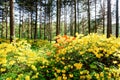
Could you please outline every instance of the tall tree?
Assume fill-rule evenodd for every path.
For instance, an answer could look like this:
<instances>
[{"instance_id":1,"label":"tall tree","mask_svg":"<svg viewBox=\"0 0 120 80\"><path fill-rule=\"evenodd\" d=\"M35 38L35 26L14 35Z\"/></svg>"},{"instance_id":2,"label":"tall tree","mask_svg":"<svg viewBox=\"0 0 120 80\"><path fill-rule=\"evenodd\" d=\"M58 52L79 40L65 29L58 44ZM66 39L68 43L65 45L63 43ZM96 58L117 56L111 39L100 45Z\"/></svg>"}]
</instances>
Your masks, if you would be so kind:
<instances>
[{"instance_id":1,"label":"tall tree","mask_svg":"<svg viewBox=\"0 0 120 80\"><path fill-rule=\"evenodd\" d=\"M8 4L7 0L5 0L5 6L6 18L6 40L8 37L8 7L7 2Z\"/></svg>"},{"instance_id":2,"label":"tall tree","mask_svg":"<svg viewBox=\"0 0 120 80\"><path fill-rule=\"evenodd\" d=\"M116 0L116 37L120 36L119 35L119 6L118 3L119 5L119 0Z\"/></svg>"},{"instance_id":3,"label":"tall tree","mask_svg":"<svg viewBox=\"0 0 120 80\"><path fill-rule=\"evenodd\" d=\"M56 36L60 34L60 20L61 8L61 0L57 0L56 5L57 3L57 8L56 12L57 10L56 15L56 21L57 19L56 24Z\"/></svg>"},{"instance_id":4,"label":"tall tree","mask_svg":"<svg viewBox=\"0 0 120 80\"><path fill-rule=\"evenodd\" d=\"M90 1L88 0L87 4L88 2L88 32L90 35L91 30L90 17Z\"/></svg>"},{"instance_id":5,"label":"tall tree","mask_svg":"<svg viewBox=\"0 0 120 80\"><path fill-rule=\"evenodd\" d=\"M107 38L109 38L112 32L111 33L112 28L111 21L111 0L107 0Z\"/></svg>"},{"instance_id":6,"label":"tall tree","mask_svg":"<svg viewBox=\"0 0 120 80\"><path fill-rule=\"evenodd\" d=\"M95 0L95 33L97 33L97 29L96 20L96 1L98 0Z\"/></svg>"},{"instance_id":7,"label":"tall tree","mask_svg":"<svg viewBox=\"0 0 120 80\"><path fill-rule=\"evenodd\" d=\"M14 13L13 9L14 5L13 0L10 0L10 42L12 42L14 38L14 16L12 15L14 15L13 11Z\"/></svg>"},{"instance_id":8,"label":"tall tree","mask_svg":"<svg viewBox=\"0 0 120 80\"><path fill-rule=\"evenodd\" d=\"M66 7L67 3L66 0L64 0L63 4L64 2L64 35L68 34L67 33L67 5Z\"/></svg>"},{"instance_id":9,"label":"tall tree","mask_svg":"<svg viewBox=\"0 0 120 80\"><path fill-rule=\"evenodd\" d=\"M37 5L38 1L36 0L35 4L36 2L36 7L35 5L36 9L36 14L35 18L36 17L35 23L35 27L34 40L38 39L37 38L37 22L38 10L37 8L38 4Z\"/></svg>"},{"instance_id":10,"label":"tall tree","mask_svg":"<svg viewBox=\"0 0 120 80\"><path fill-rule=\"evenodd\" d=\"M105 32L105 1L103 1L102 13L103 23L103 35Z\"/></svg>"},{"instance_id":11,"label":"tall tree","mask_svg":"<svg viewBox=\"0 0 120 80\"><path fill-rule=\"evenodd\" d=\"M75 35L77 31L76 22L76 18L77 20L76 15L76 0L74 0L74 15L75 13L74 17L75 21L74 22L74 27L75 31L74 32L74 36L77 36Z\"/></svg>"}]
</instances>

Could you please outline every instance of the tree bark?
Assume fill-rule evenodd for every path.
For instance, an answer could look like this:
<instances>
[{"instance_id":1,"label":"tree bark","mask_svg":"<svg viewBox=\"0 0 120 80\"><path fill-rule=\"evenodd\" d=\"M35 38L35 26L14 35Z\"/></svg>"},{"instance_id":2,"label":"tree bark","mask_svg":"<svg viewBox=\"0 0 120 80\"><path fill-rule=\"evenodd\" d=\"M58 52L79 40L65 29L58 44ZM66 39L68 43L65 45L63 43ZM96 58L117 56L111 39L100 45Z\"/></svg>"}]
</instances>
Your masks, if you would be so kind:
<instances>
[{"instance_id":1,"label":"tree bark","mask_svg":"<svg viewBox=\"0 0 120 80\"><path fill-rule=\"evenodd\" d=\"M61 2L60 4L61 0L57 0L57 4L56 2L57 6L57 8L56 12L57 10L56 14L57 12L56 17L56 21L57 19L56 24L56 36L60 34L60 12L61 14L60 6Z\"/></svg>"},{"instance_id":2,"label":"tree bark","mask_svg":"<svg viewBox=\"0 0 120 80\"><path fill-rule=\"evenodd\" d=\"M95 33L97 33L97 29L96 18L96 0L95 1Z\"/></svg>"},{"instance_id":3,"label":"tree bark","mask_svg":"<svg viewBox=\"0 0 120 80\"><path fill-rule=\"evenodd\" d=\"M66 24L67 20L67 11L66 7L67 9L66 4L65 2L64 7L64 35L68 34L67 33L67 22Z\"/></svg>"},{"instance_id":4,"label":"tree bark","mask_svg":"<svg viewBox=\"0 0 120 80\"><path fill-rule=\"evenodd\" d=\"M75 18L74 25L74 36L76 36L77 29L76 24L76 0L74 0L74 20Z\"/></svg>"},{"instance_id":5,"label":"tree bark","mask_svg":"<svg viewBox=\"0 0 120 80\"><path fill-rule=\"evenodd\" d=\"M5 4L6 16L6 40L8 37L8 17L7 19L8 15L8 9L6 3Z\"/></svg>"},{"instance_id":6,"label":"tree bark","mask_svg":"<svg viewBox=\"0 0 120 80\"><path fill-rule=\"evenodd\" d=\"M14 16L12 15L14 15L13 11L14 13L13 9L14 5L13 0L10 0L10 42L12 42L14 38Z\"/></svg>"},{"instance_id":7,"label":"tree bark","mask_svg":"<svg viewBox=\"0 0 120 80\"><path fill-rule=\"evenodd\" d=\"M90 4L89 0L88 1L88 33L90 34L91 33L91 29L90 20Z\"/></svg>"},{"instance_id":8,"label":"tree bark","mask_svg":"<svg viewBox=\"0 0 120 80\"><path fill-rule=\"evenodd\" d=\"M111 29L112 31L111 27L112 29L111 24L111 0L107 0L107 38L109 38L111 34Z\"/></svg>"},{"instance_id":9,"label":"tree bark","mask_svg":"<svg viewBox=\"0 0 120 80\"><path fill-rule=\"evenodd\" d=\"M37 18L38 14L37 11L38 13L37 6L37 0L36 1L36 15L35 26L34 39L35 42L37 38Z\"/></svg>"},{"instance_id":10,"label":"tree bark","mask_svg":"<svg viewBox=\"0 0 120 80\"><path fill-rule=\"evenodd\" d=\"M119 35L119 6L118 3L119 5L119 0L116 0L116 37L120 36Z\"/></svg>"}]
</instances>

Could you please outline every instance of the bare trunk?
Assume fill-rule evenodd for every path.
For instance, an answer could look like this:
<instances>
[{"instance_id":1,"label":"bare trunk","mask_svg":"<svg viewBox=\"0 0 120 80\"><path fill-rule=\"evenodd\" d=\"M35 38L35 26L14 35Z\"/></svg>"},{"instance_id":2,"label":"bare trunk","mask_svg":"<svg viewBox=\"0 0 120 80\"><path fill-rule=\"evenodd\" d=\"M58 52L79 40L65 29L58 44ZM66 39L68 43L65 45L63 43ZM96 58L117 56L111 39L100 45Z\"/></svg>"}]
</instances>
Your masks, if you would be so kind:
<instances>
[{"instance_id":1,"label":"bare trunk","mask_svg":"<svg viewBox=\"0 0 120 80\"><path fill-rule=\"evenodd\" d=\"M90 19L90 4L89 0L88 1L88 31L89 35L91 32Z\"/></svg>"},{"instance_id":2,"label":"bare trunk","mask_svg":"<svg viewBox=\"0 0 120 80\"><path fill-rule=\"evenodd\" d=\"M97 29L96 20L96 0L95 1L95 33L97 33Z\"/></svg>"},{"instance_id":3,"label":"bare trunk","mask_svg":"<svg viewBox=\"0 0 120 80\"><path fill-rule=\"evenodd\" d=\"M38 16L37 10L38 12L37 7L37 0L36 1L36 16L35 25L35 29L34 38L35 42L37 38L37 14Z\"/></svg>"},{"instance_id":4,"label":"bare trunk","mask_svg":"<svg viewBox=\"0 0 120 80\"><path fill-rule=\"evenodd\" d=\"M13 11L13 4L14 6L13 0L10 0L10 42L12 42L14 38L14 19L13 14L14 16Z\"/></svg>"},{"instance_id":5,"label":"bare trunk","mask_svg":"<svg viewBox=\"0 0 120 80\"><path fill-rule=\"evenodd\" d=\"M74 21L75 19L74 24L74 36L77 36L75 35L77 31L76 22L76 0L74 0Z\"/></svg>"},{"instance_id":6,"label":"bare trunk","mask_svg":"<svg viewBox=\"0 0 120 80\"><path fill-rule=\"evenodd\" d=\"M64 35L68 34L67 33L67 22L66 24L67 20L67 9L65 8L67 8L65 4L64 7Z\"/></svg>"},{"instance_id":7,"label":"bare trunk","mask_svg":"<svg viewBox=\"0 0 120 80\"><path fill-rule=\"evenodd\" d=\"M6 15L6 40L8 37L8 17L7 19L8 15L8 9L6 4L5 3Z\"/></svg>"},{"instance_id":8,"label":"bare trunk","mask_svg":"<svg viewBox=\"0 0 120 80\"><path fill-rule=\"evenodd\" d=\"M107 38L109 38L111 34L111 29L112 31L111 26L111 0L107 0Z\"/></svg>"},{"instance_id":9,"label":"bare trunk","mask_svg":"<svg viewBox=\"0 0 120 80\"><path fill-rule=\"evenodd\" d=\"M116 37L120 36L119 35L119 4L118 6L119 0L116 0Z\"/></svg>"}]
</instances>

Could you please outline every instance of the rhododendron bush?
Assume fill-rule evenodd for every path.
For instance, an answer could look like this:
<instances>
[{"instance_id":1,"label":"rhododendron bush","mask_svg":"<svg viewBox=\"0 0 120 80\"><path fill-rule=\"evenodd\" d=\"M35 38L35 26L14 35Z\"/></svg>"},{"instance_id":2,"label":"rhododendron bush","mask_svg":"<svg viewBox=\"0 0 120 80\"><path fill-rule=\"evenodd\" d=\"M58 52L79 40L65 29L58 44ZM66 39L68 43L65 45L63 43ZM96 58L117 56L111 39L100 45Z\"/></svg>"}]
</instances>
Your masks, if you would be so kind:
<instances>
[{"instance_id":1,"label":"rhododendron bush","mask_svg":"<svg viewBox=\"0 0 120 80\"><path fill-rule=\"evenodd\" d=\"M4 43L0 44L0 80L50 80L103 80L119 80L120 78L120 38L116 38L113 36L107 39L105 35L91 34L85 36L81 34L76 34L76 37L69 36L63 35L65 36L60 36L60 35L56 37L56 43L48 43L47 41L43 41L41 40L36 42L20 40L21 41L15 41L12 43ZM38 48L35 51L34 48Z\"/></svg>"}]
</instances>

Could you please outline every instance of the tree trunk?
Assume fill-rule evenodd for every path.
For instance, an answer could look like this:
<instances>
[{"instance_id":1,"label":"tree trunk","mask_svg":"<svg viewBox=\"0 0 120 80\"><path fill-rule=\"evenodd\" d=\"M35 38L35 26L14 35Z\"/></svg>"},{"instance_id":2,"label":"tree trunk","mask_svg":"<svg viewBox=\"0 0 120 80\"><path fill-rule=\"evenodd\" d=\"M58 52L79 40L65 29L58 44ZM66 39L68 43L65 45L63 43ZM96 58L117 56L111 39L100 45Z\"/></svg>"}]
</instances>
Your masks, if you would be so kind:
<instances>
[{"instance_id":1,"label":"tree trunk","mask_svg":"<svg viewBox=\"0 0 120 80\"><path fill-rule=\"evenodd\" d=\"M8 9L6 4L5 3L6 15L6 40L8 37L8 17L7 19L8 15Z\"/></svg>"},{"instance_id":2,"label":"tree trunk","mask_svg":"<svg viewBox=\"0 0 120 80\"><path fill-rule=\"evenodd\" d=\"M111 27L112 29L111 24L111 0L107 0L107 38L109 38L111 34L111 29L112 31Z\"/></svg>"},{"instance_id":3,"label":"tree trunk","mask_svg":"<svg viewBox=\"0 0 120 80\"><path fill-rule=\"evenodd\" d=\"M67 33L67 22L66 24L67 20L67 8L65 3L64 8L64 35L68 34Z\"/></svg>"},{"instance_id":4,"label":"tree trunk","mask_svg":"<svg viewBox=\"0 0 120 80\"><path fill-rule=\"evenodd\" d=\"M39 17L40 21L39 19L40 23L39 28L39 37L41 40L42 36L42 29L41 31L42 27L42 22L41 24L42 18L41 9L42 9L40 5L40 13Z\"/></svg>"},{"instance_id":5,"label":"tree trunk","mask_svg":"<svg viewBox=\"0 0 120 80\"><path fill-rule=\"evenodd\" d=\"M4 28L4 20L3 22L4 18L4 15L3 14L4 10L2 8L2 23L1 34L1 38L3 38Z\"/></svg>"},{"instance_id":6,"label":"tree trunk","mask_svg":"<svg viewBox=\"0 0 120 80\"><path fill-rule=\"evenodd\" d=\"M56 24L56 36L60 34L60 12L61 14L60 6L61 2L60 4L61 0L57 0L57 8L56 12L57 10L56 14L57 12L56 17L57 18L56 21L57 19Z\"/></svg>"},{"instance_id":7,"label":"tree trunk","mask_svg":"<svg viewBox=\"0 0 120 80\"><path fill-rule=\"evenodd\" d=\"M47 5L46 0L45 1L45 8L44 21L44 41L46 38L46 27L47 25L46 20L47 14L46 16L47 8L46 10L47 6L46 3Z\"/></svg>"},{"instance_id":8,"label":"tree trunk","mask_svg":"<svg viewBox=\"0 0 120 80\"><path fill-rule=\"evenodd\" d=\"M105 32L105 1L103 1L103 11L102 9L103 13L102 15L103 17L103 35Z\"/></svg>"},{"instance_id":9,"label":"tree trunk","mask_svg":"<svg viewBox=\"0 0 120 80\"><path fill-rule=\"evenodd\" d=\"M32 18L33 14L32 16L33 12L31 12L31 40L33 37L33 29L32 25L33 27L33 21L32 19L33 17Z\"/></svg>"},{"instance_id":10,"label":"tree trunk","mask_svg":"<svg viewBox=\"0 0 120 80\"><path fill-rule=\"evenodd\" d=\"M77 29L76 24L76 0L74 0L74 20L75 18L74 25L74 36L76 36Z\"/></svg>"},{"instance_id":11,"label":"tree trunk","mask_svg":"<svg viewBox=\"0 0 120 80\"><path fill-rule=\"evenodd\" d=\"M52 32L51 20L51 4L49 7L49 40L51 44L52 38L52 34L51 30ZM53 3L52 2L52 0L49 0L49 4Z\"/></svg>"},{"instance_id":12,"label":"tree trunk","mask_svg":"<svg viewBox=\"0 0 120 80\"><path fill-rule=\"evenodd\" d=\"M119 0L116 0L116 37L120 36L119 35L119 6L118 3L119 5Z\"/></svg>"},{"instance_id":13,"label":"tree trunk","mask_svg":"<svg viewBox=\"0 0 120 80\"><path fill-rule=\"evenodd\" d=\"M95 33L97 33L97 29L96 20L96 0L95 1Z\"/></svg>"},{"instance_id":14,"label":"tree trunk","mask_svg":"<svg viewBox=\"0 0 120 80\"><path fill-rule=\"evenodd\" d=\"M20 33L22 33L21 37L24 38L25 36L24 31L25 33L25 30L24 25L25 27L24 22L24 9L22 13L22 20L21 21L22 25L21 23L22 32Z\"/></svg>"},{"instance_id":15,"label":"tree trunk","mask_svg":"<svg viewBox=\"0 0 120 80\"><path fill-rule=\"evenodd\" d=\"M21 37L21 17L22 13L21 12L21 7L19 10L19 40Z\"/></svg>"},{"instance_id":16,"label":"tree trunk","mask_svg":"<svg viewBox=\"0 0 120 80\"><path fill-rule=\"evenodd\" d=\"M74 15L73 10L73 6L71 4L71 8L70 21L70 35L73 36L73 29L74 31L73 26L73 13Z\"/></svg>"},{"instance_id":17,"label":"tree trunk","mask_svg":"<svg viewBox=\"0 0 120 80\"><path fill-rule=\"evenodd\" d=\"M28 13L28 39L30 39L30 13Z\"/></svg>"},{"instance_id":18,"label":"tree trunk","mask_svg":"<svg viewBox=\"0 0 120 80\"><path fill-rule=\"evenodd\" d=\"M77 6L78 16L77 21L78 19L77 24L78 33L80 33L79 19L80 16L79 11L80 13L79 8L79 0Z\"/></svg>"},{"instance_id":19,"label":"tree trunk","mask_svg":"<svg viewBox=\"0 0 120 80\"><path fill-rule=\"evenodd\" d=\"M13 14L14 16L13 11L13 7L14 5L13 0L10 0L10 42L12 42L14 38L14 19Z\"/></svg>"},{"instance_id":20,"label":"tree trunk","mask_svg":"<svg viewBox=\"0 0 120 80\"><path fill-rule=\"evenodd\" d=\"M34 37L34 41L36 41L37 37L37 17L38 13L37 12L38 12L37 7L37 0L36 0L36 15L35 26L35 30Z\"/></svg>"},{"instance_id":21,"label":"tree trunk","mask_svg":"<svg viewBox=\"0 0 120 80\"><path fill-rule=\"evenodd\" d=\"M89 35L91 32L90 19L90 4L89 0L88 1L88 31Z\"/></svg>"}]
</instances>

